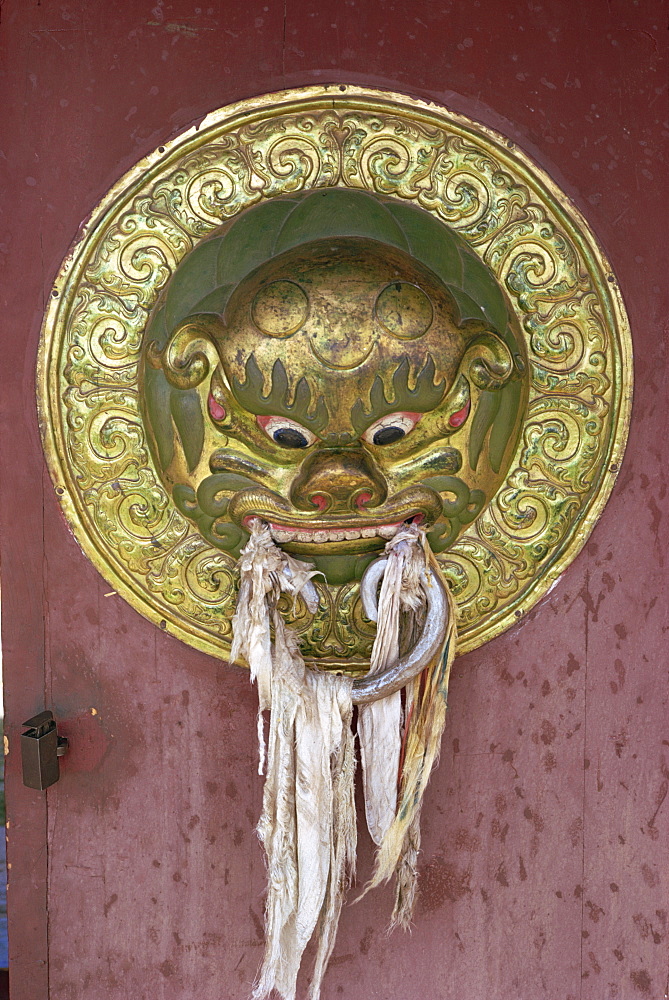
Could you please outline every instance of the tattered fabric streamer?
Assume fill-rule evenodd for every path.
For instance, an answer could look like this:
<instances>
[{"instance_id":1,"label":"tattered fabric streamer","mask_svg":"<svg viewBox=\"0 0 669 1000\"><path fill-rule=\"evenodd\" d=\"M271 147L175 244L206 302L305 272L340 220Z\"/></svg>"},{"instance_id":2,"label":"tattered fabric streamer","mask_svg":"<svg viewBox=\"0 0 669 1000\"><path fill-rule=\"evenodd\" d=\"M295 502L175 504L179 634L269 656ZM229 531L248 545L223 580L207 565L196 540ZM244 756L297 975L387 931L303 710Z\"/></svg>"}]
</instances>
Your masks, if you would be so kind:
<instances>
[{"instance_id":1,"label":"tattered fabric streamer","mask_svg":"<svg viewBox=\"0 0 669 1000\"><path fill-rule=\"evenodd\" d=\"M369 832L376 845L381 845L395 817L397 806L398 779L402 738L402 700L400 691L392 695L359 707L357 729L360 746L366 818ZM421 579L425 572L425 562L420 529L412 525L402 527L386 546L387 562L381 584L378 602L378 626L370 660L369 674L379 673L399 658L400 615L403 608L419 613L423 602Z\"/></svg>"},{"instance_id":2,"label":"tattered fabric streamer","mask_svg":"<svg viewBox=\"0 0 669 1000\"><path fill-rule=\"evenodd\" d=\"M405 718L397 811L377 853L373 875L363 894L396 875L396 898L390 926L410 927L417 891L417 860L420 847L420 815L424 793L433 767L438 759L446 715L448 681L457 643L456 608L450 589L446 588L449 606L449 618L442 650L431 666L418 675L405 689ZM424 539L423 544L427 566L440 573L441 569Z\"/></svg>"},{"instance_id":3,"label":"tattered fabric streamer","mask_svg":"<svg viewBox=\"0 0 669 1000\"><path fill-rule=\"evenodd\" d=\"M274 988L284 1000L295 999L296 981L304 949L317 928L318 944L309 1000L319 1000L322 979L333 948L342 904L354 875L356 844L354 789L355 760L352 729L352 680L346 677L307 670L293 631L286 627L276 607L282 592L296 597L301 594L312 612L318 607L312 567L287 555L273 543L268 527L256 518L251 525L251 537L239 560L241 582L233 628L232 659L244 657L259 688L258 726L260 774L267 755L267 773L258 832L267 856L268 890L265 913L266 945L262 967L253 994L254 1000L265 1000ZM445 717L446 686L455 643L453 606L445 653L406 688L404 733L401 737L401 700L392 695L393 705L374 714L363 709L366 811L380 846L370 888L398 872L397 896L393 921L409 925L415 892L421 798L438 750ZM400 608L420 609L420 587L432 558L420 528L402 528L387 547L389 560L379 599L380 624L372 653L372 669L381 670L398 656ZM271 710L266 752L262 711ZM392 766L385 767L384 752L391 756Z\"/></svg>"},{"instance_id":4,"label":"tattered fabric streamer","mask_svg":"<svg viewBox=\"0 0 669 1000\"><path fill-rule=\"evenodd\" d=\"M341 907L355 871L356 821L354 798L354 747L352 729L351 678L307 671L294 635L275 608L281 592L303 596L312 610L318 605L309 567L275 547L268 529L258 520L240 560L241 583L234 623L233 659L244 655L259 686L259 737L261 765L265 755L262 710L270 709L266 778L258 833L267 856L268 890L265 912L266 947L262 967L252 996L261 1000L275 989L286 1000L294 1000L302 954L320 919L319 939L310 997L319 1000L321 980L333 947ZM270 639L270 620L274 629L274 643Z\"/></svg>"}]
</instances>

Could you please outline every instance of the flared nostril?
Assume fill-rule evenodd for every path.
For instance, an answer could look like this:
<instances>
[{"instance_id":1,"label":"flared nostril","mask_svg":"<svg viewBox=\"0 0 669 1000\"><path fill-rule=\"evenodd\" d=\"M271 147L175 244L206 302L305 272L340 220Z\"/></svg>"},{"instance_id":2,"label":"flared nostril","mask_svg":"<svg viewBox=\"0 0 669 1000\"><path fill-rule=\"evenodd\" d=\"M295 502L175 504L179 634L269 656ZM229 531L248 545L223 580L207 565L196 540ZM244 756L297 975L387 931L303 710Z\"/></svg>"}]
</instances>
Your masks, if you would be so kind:
<instances>
[{"instance_id":1,"label":"flared nostril","mask_svg":"<svg viewBox=\"0 0 669 1000\"><path fill-rule=\"evenodd\" d=\"M376 507L383 503L387 496L387 487L381 472L361 449L337 448L317 451L305 461L291 487L290 498L296 509L313 512L315 507L321 513L327 512L335 515L346 515L366 513L368 506Z\"/></svg>"}]
</instances>

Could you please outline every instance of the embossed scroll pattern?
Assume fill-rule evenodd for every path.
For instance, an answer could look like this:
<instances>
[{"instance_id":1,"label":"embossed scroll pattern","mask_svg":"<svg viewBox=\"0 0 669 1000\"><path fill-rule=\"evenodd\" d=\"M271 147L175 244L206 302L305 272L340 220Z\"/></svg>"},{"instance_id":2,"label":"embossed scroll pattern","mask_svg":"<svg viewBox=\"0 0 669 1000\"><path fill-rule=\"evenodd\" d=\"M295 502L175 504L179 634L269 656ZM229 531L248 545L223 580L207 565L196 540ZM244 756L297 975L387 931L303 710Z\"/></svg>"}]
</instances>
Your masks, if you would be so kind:
<instances>
[{"instance_id":1,"label":"embossed scroll pattern","mask_svg":"<svg viewBox=\"0 0 669 1000\"><path fill-rule=\"evenodd\" d=\"M472 649L507 627L546 591L580 547L609 493L611 465L623 449L630 396L622 381L630 352L626 320L606 265L585 225L546 178L507 142L457 115L404 98L350 88L336 97L313 87L224 110L137 168L114 189L58 278L44 328L40 378L41 408L47 455L65 510L86 553L138 610L197 647L224 655L235 594L233 560L207 543L172 505L153 469L142 422L137 387L141 339L153 306L180 259L225 221L259 200L318 187L346 185L413 202L454 228L492 270L509 295L526 338L531 367L531 392L523 433L508 477L492 504L440 560L459 605L461 649ZM309 656L356 657L366 654L372 635L350 586L334 593L321 586L321 607L314 620L301 605L292 613Z\"/></svg>"}]
</instances>

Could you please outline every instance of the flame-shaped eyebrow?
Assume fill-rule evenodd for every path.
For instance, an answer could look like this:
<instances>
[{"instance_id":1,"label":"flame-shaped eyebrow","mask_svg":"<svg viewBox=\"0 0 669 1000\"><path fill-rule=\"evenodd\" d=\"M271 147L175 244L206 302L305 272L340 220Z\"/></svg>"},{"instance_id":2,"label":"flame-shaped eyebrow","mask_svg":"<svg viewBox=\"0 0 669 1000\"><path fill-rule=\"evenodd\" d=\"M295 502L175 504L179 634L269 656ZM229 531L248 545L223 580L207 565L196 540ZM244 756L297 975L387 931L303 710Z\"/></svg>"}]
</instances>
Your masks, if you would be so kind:
<instances>
[{"instance_id":1,"label":"flame-shaped eyebrow","mask_svg":"<svg viewBox=\"0 0 669 1000\"><path fill-rule=\"evenodd\" d=\"M404 354L392 377L393 398L389 400L386 396L384 384L380 376L376 375L369 394L370 409L366 411L361 400L357 400L351 410L351 421L356 432L360 434L374 421L387 414L402 411L424 413L435 408L442 400L446 387L445 378L435 385L434 379L436 368L432 356L428 354L421 370L416 376L414 389L409 389L409 378L411 366L409 357Z\"/></svg>"},{"instance_id":2,"label":"flame-shaped eyebrow","mask_svg":"<svg viewBox=\"0 0 669 1000\"><path fill-rule=\"evenodd\" d=\"M307 379L302 375L292 392L284 365L279 358L274 362L271 378L271 387L267 395L263 395L265 380L253 353L247 359L245 366L245 379L243 383L235 377L232 382L232 391L238 402L250 412L257 415L272 415L288 417L317 433L323 430L329 419L328 409L323 396L319 396L312 407L312 393Z\"/></svg>"}]
</instances>

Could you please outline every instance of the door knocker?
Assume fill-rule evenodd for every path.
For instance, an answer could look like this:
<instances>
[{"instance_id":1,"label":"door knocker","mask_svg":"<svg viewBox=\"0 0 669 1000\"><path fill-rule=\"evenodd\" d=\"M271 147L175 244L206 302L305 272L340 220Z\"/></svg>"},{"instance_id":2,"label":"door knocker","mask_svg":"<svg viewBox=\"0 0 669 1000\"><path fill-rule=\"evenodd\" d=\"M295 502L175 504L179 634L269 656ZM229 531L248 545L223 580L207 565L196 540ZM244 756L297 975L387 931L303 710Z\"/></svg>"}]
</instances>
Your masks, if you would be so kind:
<instances>
[{"instance_id":1,"label":"door knocker","mask_svg":"<svg viewBox=\"0 0 669 1000\"><path fill-rule=\"evenodd\" d=\"M395 922L409 926L416 889L420 805L444 726L448 673L455 652L473 650L520 619L547 592L581 548L608 498L624 449L631 398L631 346L627 320L613 273L584 220L549 178L510 142L456 113L396 94L344 86L306 88L233 104L151 155L122 179L99 206L59 274L44 323L38 382L45 450L60 502L81 546L107 580L142 614L201 651L249 664L260 699L259 742L266 783L259 831L269 860L265 958L254 995L292 997L303 950L314 933L319 940L310 996L317 999L355 861L353 710L356 706L367 823L378 850L372 885L396 875Z\"/></svg>"}]
</instances>

